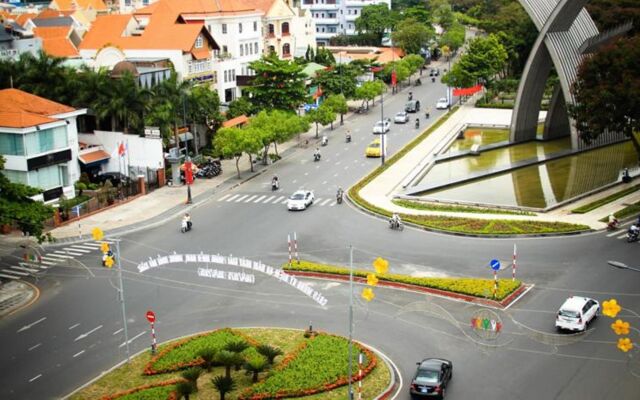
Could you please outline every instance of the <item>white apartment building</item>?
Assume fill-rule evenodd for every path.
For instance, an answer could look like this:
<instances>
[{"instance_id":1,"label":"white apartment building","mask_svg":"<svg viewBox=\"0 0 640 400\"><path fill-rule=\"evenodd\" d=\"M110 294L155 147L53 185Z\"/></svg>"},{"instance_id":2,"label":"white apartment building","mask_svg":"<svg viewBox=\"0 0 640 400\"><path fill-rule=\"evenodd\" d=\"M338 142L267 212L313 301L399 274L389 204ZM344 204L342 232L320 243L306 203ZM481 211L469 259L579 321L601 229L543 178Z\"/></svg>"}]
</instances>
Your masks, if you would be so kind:
<instances>
[{"instance_id":1,"label":"white apartment building","mask_svg":"<svg viewBox=\"0 0 640 400\"><path fill-rule=\"evenodd\" d=\"M318 44L329 45L329 38L343 33L349 35L356 33L355 26L355 21L360 15L362 10L365 6L385 3L390 9L391 5L391 0L300 0L302 9L310 10L316 25L316 40Z\"/></svg>"}]
</instances>

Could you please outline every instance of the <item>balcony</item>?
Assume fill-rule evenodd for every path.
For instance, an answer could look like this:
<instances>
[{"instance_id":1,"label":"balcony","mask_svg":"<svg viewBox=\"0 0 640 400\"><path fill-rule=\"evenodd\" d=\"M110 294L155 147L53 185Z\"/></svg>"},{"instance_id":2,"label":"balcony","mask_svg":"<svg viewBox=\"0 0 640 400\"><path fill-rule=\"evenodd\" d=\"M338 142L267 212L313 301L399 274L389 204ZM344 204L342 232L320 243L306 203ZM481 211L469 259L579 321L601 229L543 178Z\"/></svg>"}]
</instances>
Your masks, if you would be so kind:
<instances>
[{"instance_id":1,"label":"balcony","mask_svg":"<svg viewBox=\"0 0 640 400\"><path fill-rule=\"evenodd\" d=\"M252 75L236 75L236 85L240 87L247 87L252 85L252 81L256 77Z\"/></svg>"},{"instance_id":2,"label":"balcony","mask_svg":"<svg viewBox=\"0 0 640 400\"><path fill-rule=\"evenodd\" d=\"M337 25L339 22L338 18L314 18L315 20L316 26L325 25Z\"/></svg>"},{"instance_id":3,"label":"balcony","mask_svg":"<svg viewBox=\"0 0 640 400\"><path fill-rule=\"evenodd\" d=\"M316 32L315 37L316 35L316 39L329 39L339 34L336 32Z\"/></svg>"},{"instance_id":4,"label":"balcony","mask_svg":"<svg viewBox=\"0 0 640 400\"><path fill-rule=\"evenodd\" d=\"M205 60L194 60L188 61L187 66L187 77L192 77L205 74L211 74L212 70L212 63L210 58Z\"/></svg>"}]
</instances>

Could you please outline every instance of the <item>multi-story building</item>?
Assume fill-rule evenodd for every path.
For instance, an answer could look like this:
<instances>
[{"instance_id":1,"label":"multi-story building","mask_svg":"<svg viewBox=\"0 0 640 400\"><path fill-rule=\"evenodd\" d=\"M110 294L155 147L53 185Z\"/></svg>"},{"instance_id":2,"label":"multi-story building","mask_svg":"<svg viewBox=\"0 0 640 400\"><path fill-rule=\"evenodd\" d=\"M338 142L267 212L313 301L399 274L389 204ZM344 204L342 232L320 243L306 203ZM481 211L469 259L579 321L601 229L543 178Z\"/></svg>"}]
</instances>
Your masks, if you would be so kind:
<instances>
[{"instance_id":1,"label":"multi-story building","mask_svg":"<svg viewBox=\"0 0 640 400\"><path fill-rule=\"evenodd\" d=\"M0 29L0 60L6 60L8 59L17 60L22 53L31 53L34 57L38 55L42 48L42 39L34 36L30 33L24 31L17 24L15 30L12 25L16 23L12 21L5 22L12 27L10 30Z\"/></svg>"},{"instance_id":2,"label":"multi-story building","mask_svg":"<svg viewBox=\"0 0 640 400\"><path fill-rule=\"evenodd\" d=\"M309 46L315 49L315 23L309 11L295 6L293 0L248 0L248 3L256 5L254 6L264 12L263 21L263 30L262 35L264 42L264 52L267 53L275 52L279 57L285 59L297 56L303 56Z\"/></svg>"},{"instance_id":3,"label":"multi-story building","mask_svg":"<svg viewBox=\"0 0 640 400\"><path fill-rule=\"evenodd\" d=\"M6 159L3 174L12 182L24 184L44 190L34 198L46 202L54 202L63 194L68 198L75 197L74 184L79 178L78 157L78 146L76 118L86 113L86 109L75 109L17 89L0 89L0 154Z\"/></svg>"},{"instance_id":4,"label":"multi-story building","mask_svg":"<svg viewBox=\"0 0 640 400\"><path fill-rule=\"evenodd\" d=\"M341 34L345 34L349 35L355 33L355 21L360 15L364 6L379 4L385 4L390 8L391 4L391 0L301 0L301 9L310 10L316 25L316 40L318 44L327 45L331 37Z\"/></svg>"}]
</instances>

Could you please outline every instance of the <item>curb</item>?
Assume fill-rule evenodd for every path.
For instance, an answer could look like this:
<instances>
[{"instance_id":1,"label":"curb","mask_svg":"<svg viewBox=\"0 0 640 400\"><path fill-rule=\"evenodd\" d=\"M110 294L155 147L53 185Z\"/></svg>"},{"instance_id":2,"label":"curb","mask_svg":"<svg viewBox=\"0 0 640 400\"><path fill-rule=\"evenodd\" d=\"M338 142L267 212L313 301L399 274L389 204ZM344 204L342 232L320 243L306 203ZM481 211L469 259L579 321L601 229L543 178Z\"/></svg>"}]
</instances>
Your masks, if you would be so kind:
<instances>
[{"instance_id":1,"label":"curb","mask_svg":"<svg viewBox=\"0 0 640 400\"><path fill-rule=\"evenodd\" d=\"M34 285L30 283L25 281L19 282L29 287L21 291L22 292L28 291L29 293L25 299L23 299L18 303L9 307L8 305L6 310L1 310L3 304L0 304L0 319L11 315L23 309L28 307L34 303L39 299L40 295L40 290ZM9 301L12 299L10 297Z\"/></svg>"},{"instance_id":2,"label":"curb","mask_svg":"<svg viewBox=\"0 0 640 400\"><path fill-rule=\"evenodd\" d=\"M532 285L524 283L501 301L497 301L438 289L421 286L402 283L379 280L378 286L424 293L452 299L472 304L480 305L500 309L505 309L509 307L525 293ZM316 272L289 270L284 271L290 275L330 280L349 281L349 275L344 275ZM354 282L362 283L366 284L366 278L353 276Z\"/></svg>"}]
</instances>

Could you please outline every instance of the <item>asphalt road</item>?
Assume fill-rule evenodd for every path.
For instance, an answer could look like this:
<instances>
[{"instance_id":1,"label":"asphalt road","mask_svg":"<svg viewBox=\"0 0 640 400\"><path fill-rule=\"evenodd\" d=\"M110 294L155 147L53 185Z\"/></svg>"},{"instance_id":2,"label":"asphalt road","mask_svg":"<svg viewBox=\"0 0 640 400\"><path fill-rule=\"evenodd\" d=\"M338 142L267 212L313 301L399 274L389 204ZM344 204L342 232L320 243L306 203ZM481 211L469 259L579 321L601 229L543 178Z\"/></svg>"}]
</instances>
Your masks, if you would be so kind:
<instances>
[{"instance_id":1,"label":"asphalt road","mask_svg":"<svg viewBox=\"0 0 640 400\"><path fill-rule=\"evenodd\" d=\"M355 337L387 354L400 369L404 385L398 399L409 399L406 384L420 358L438 356L454 361L454 377L447 394L450 399L638 399L639 380L630 371L640 372L638 358L629 358L615 348L616 337L609 327L610 319L601 316L586 335L556 335L552 324L559 305L569 295L586 295L601 301L614 297L625 307L621 315L635 327L640 327L639 273L608 268L605 261L613 259L637 266L638 243L628 244L602 233L556 238L508 239L482 239L436 234L409 228L402 232L390 231L385 221L359 212L348 204L334 205L336 187L347 188L381 161L364 157L365 146L375 137L370 131L380 112L379 103L368 114L355 116L330 133L329 145L322 148L322 162L312 162L313 147L293 153L272 167L281 180L281 190L270 192L270 175L263 174L230 192L220 193L193 211L194 231L181 235L178 220L169 220L162 226L124 236L121 243L125 283L128 334L132 354L150 346L150 330L144 313L152 308L158 316L156 331L159 341L225 326L277 326L303 328L308 326L342 334L347 334L348 284L313 280L307 281L329 300L324 308L291 287L259 273L252 284L198 277L195 263L175 263L139 273L136 264L159 255L203 253L231 254L277 266L287 260L287 236L296 232L300 253L304 258L333 263L348 264L350 246L354 246L354 265L368 269L376 256L388 258L393 272L450 276L492 276L487 264L492 257L509 262L514 244L518 246L518 277L536 286L509 310L498 313L505 324L504 332L494 341L483 341L469 329L469 320L478 307L424 295L377 288L375 301L363 303L357 295ZM43 295L35 305L0 321L0 340L3 344L3 356L0 360L0 396L4 399L43 399L60 397L126 358L121 312L117 296L116 271L100 268L98 250L74 258L88 267L92 274L76 264L52 269L38 283ZM314 189L317 202L304 212L288 212L282 200L298 188ZM423 77L423 86L411 90L433 114L436 100L444 95L444 87ZM411 124L393 125L388 138L390 156L419 132ZM407 98L406 90L384 101L385 115L391 116L402 108ZM346 128L352 131L353 141L349 145L343 141ZM237 271L235 267L210 265L226 271ZM509 269L500 276L511 276Z\"/></svg>"}]
</instances>

